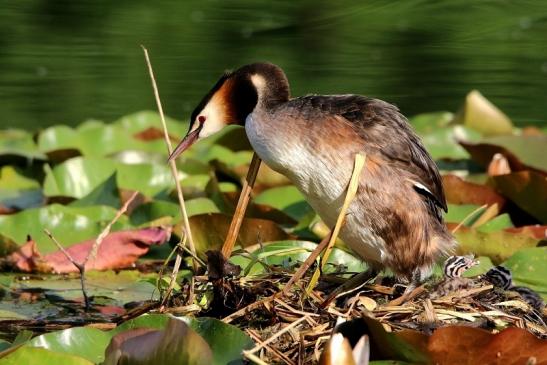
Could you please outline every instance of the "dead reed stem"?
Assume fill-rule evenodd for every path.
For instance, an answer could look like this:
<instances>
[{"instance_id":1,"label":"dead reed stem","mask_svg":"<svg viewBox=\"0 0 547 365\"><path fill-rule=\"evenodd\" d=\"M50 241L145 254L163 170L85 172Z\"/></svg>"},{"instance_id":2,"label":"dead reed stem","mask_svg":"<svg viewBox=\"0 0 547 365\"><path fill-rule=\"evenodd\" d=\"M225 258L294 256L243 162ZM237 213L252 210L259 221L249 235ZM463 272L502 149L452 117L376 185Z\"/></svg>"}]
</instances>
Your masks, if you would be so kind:
<instances>
[{"instance_id":1,"label":"dead reed stem","mask_svg":"<svg viewBox=\"0 0 547 365\"><path fill-rule=\"evenodd\" d=\"M180 210L186 236L189 248L192 253L192 262L194 270L196 272L198 264L194 258L196 253L184 200L183 192L178 177L178 173L175 161L173 160L169 162L170 167L175 183ZM161 121L168 153L169 156L173 151L166 124L160 97L151 63L147 49L141 45L143 50L149 73L157 106ZM162 305L165 304L171 293L174 287L176 279L182 260L181 254L177 252L177 254L171 277L171 280L165 296L162 301ZM192 280L188 302L193 301L193 280Z\"/></svg>"},{"instance_id":2,"label":"dead reed stem","mask_svg":"<svg viewBox=\"0 0 547 365\"><path fill-rule=\"evenodd\" d=\"M346 212L356 194L359 184L359 179L366 160L366 154L356 154L355 157L353 171L348 186L345 198L336 222L335 226L330 235L330 239L321 259L320 266L315 271L306 289L307 294L311 291L318 281L321 271L324 267L329 257L346 216Z\"/></svg>"},{"instance_id":3,"label":"dead reed stem","mask_svg":"<svg viewBox=\"0 0 547 365\"><path fill-rule=\"evenodd\" d=\"M247 173L233 218L226 238L221 251L223 255L226 259L229 259L238 236L241 225L244 218L245 212L249 202L251 193L261 164L261 160L256 153L254 153Z\"/></svg>"}]
</instances>

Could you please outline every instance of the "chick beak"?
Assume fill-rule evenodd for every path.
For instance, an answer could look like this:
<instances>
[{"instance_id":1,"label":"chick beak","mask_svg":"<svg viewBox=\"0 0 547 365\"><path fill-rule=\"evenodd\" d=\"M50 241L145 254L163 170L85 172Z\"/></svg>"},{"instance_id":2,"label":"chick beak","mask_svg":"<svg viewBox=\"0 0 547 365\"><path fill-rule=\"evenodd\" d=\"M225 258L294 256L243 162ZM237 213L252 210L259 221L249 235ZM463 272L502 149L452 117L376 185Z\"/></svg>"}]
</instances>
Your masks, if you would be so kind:
<instances>
[{"instance_id":1,"label":"chick beak","mask_svg":"<svg viewBox=\"0 0 547 365\"><path fill-rule=\"evenodd\" d=\"M200 132L203 126L203 123L199 123L201 124L193 131L188 133L176 147L169 157L167 162L169 162L177 158L180 154L186 150L197 141Z\"/></svg>"}]
</instances>

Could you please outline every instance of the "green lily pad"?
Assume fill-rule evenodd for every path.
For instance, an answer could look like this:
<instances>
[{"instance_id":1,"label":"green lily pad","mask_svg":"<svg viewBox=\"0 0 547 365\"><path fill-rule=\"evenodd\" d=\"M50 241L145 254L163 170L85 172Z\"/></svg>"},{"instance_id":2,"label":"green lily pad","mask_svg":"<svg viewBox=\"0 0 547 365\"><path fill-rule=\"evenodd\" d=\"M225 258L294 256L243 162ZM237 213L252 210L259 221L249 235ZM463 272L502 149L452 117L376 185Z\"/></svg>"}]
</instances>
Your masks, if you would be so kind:
<instances>
[{"instance_id":1,"label":"green lily pad","mask_svg":"<svg viewBox=\"0 0 547 365\"><path fill-rule=\"evenodd\" d=\"M24 209L38 206L43 203L44 198L38 181L28 178L21 174L12 166L5 166L0 169L0 205L9 209Z\"/></svg>"},{"instance_id":2,"label":"green lily pad","mask_svg":"<svg viewBox=\"0 0 547 365\"><path fill-rule=\"evenodd\" d=\"M61 164L47 171L44 186L44 195L49 196L63 196L81 198L90 194L102 184L113 174L117 172L116 178L118 187L130 190L136 190L148 196L153 196L162 191L172 188L174 183L170 170L167 165L149 164L128 164L116 163L112 160L101 158L93 158L77 157L68 160Z\"/></svg>"},{"instance_id":3,"label":"green lily pad","mask_svg":"<svg viewBox=\"0 0 547 365\"><path fill-rule=\"evenodd\" d=\"M151 365L155 364L176 365L180 364L197 365L206 365L211 364L213 355L207 342L183 321L173 317L168 320L167 324L163 330L143 329L135 329L123 332L115 335L106 350L104 365L117 365L123 363L138 365Z\"/></svg>"},{"instance_id":4,"label":"green lily pad","mask_svg":"<svg viewBox=\"0 0 547 365\"><path fill-rule=\"evenodd\" d=\"M262 274L265 270L264 265L268 266L272 265L288 267L304 262L312 251L317 247L317 243L306 241L287 240L272 242L258 246L254 246L255 250L251 252L251 258L239 255L235 255L231 257L230 262L240 266L245 274L250 275L255 275ZM353 273L366 271L366 264L357 257L337 248L334 248L327 262L324 272L332 272L341 268L346 272L351 272Z\"/></svg>"},{"instance_id":5,"label":"green lily pad","mask_svg":"<svg viewBox=\"0 0 547 365\"><path fill-rule=\"evenodd\" d=\"M172 217L175 222L181 219L180 209L179 204L166 201L158 201L143 204L136 208L131 215L130 219L132 224L136 226L167 216ZM216 213L220 211L212 200L205 198L197 198L185 201L185 206L189 217L196 215L208 213Z\"/></svg>"},{"instance_id":6,"label":"green lily pad","mask_svg":"<svg viewBox=\"0 0 547 365\"><path fill-rule=\"evenodd\" d=\"M448 127L435 129L434 131L421 135L422 141L426 149L434 159L465 159L469 158L469 154L467 152L458 142L460 140L471 141L475 141L480 138L480 134L470 129L460 125L456 125Z\"/></svg>"},{"instance_id":7,"label":"green lily pad","mask_svg":"<svg viewBox=\"0 0 547 365\"><path fill-rule=\"evenodd\" d=\"M144 274L134 270L124 270L119 272L109 271L90 271L86 273L86 281L88 294L93 297L103 297L111 299L110 304L120 306L130 302L138 302L156 299L159 299L159 295L154 284L148 282L149 277L156 278L156 274ZM27 291L39 288L45 291L46 295L59 297L65 300L77 300L82 298L81 285L80 280L78 275L70 275L65 277L56 275L42 275L42 280L20 280L16 281L12 284L11 289L21 291ZM33 316L32 313L22 312L17 309L16 311L25 315Z\"/></svg>"},{"instance_id":8,"label":"green lily pad","mask_svg":"<svg viewBox=\"0 0 547 365\"><path fill-rule=\"evenodd\" d=\"M114 162L110 160L101 158L89 158L77 157L68 160L59 165L47 170L44 185L44 194L47 196L64 196L77 198L81 198L89 194L112 175L116 170L116 166Z\"/></svg>"},{"instance_id":9,"label":"green lily pad","mask_svg":"<svg viewBox=\"0 0 547 365\"><path fill-rule=\"evenodd\" d=\"M93 190L83 197L70 203L69 205L75 207L95 206L97 205L110 206L118 209L121 205L121 201L120 199L119 192L116 180L117 180L116 173L114 173L104 181L93 189Z\"/></svg>"},{"instance_id":10,"label":"green lily pad","mask_svg":"<svg viewBox=\"0 0 547 365\"><path fill-rule=\"evenodd\" d=\"M9 156L13 156L31 160L32 159L46 160L46 156L40 152L34 142L32 134L26 131L18 129L9 129L5 130L0 130L0 162L9 162Z\"/></svg>"},{"instance_id":11,"label":"green lily pad","mask_svg":"<svg viewBox=\"0 0 547 365\"><path fill-rule=\"evenodd\" d=\"M477 227L477 230L485 233L499 231L508 228L513 227L513 224L508 214L504 213Z\"/></svg>"},{"instance_id":12,"label":"green lily pad","mask_svg":"<svg viewBox=\"0 0 547 365\"><path fill-rule=\"evenodd\" d=\"M35 364L46 365L57 365L61 364L66 365L93 365L94 363L81 357L63 353L55 352L42 348L27 346L22 346L22 347L0 359L0 365L7 365Z\"/></svg>"},{"instance_id":13,"label":"green lily pad","mask_svg":"<svg viewBox=\"0 0 547 365\"><path fill-rule=\"evenodd\" d=\"M291 185L291 186L276 187L264 191L255 197L253 200L256 204L261 204L270 206L282 211L289 216L297 221L299 221L313 211L313 210L306 201L303 195L298 190L296 187Z\"/></svg>"},{"instance_id":14,"label":"green lily pad","mask_svg":"<svg viewBox=\"0 0 547 365\"><path fill-rule=\"evenodd\" d=\"M154 111L140 111L120 118L112 123L115 126L119 127L127 133L132 135L152 127L161 128L162 126L160 117L158 113ZM175 120L175 119L166 116L165 119L168 131L171 136L177 137L186 134L188 127L188 123Z\"/></svg>"},{"instance_id":15,"label":"green lily pad","mask_svg":"<svg viewBox=\"0 0 547 365\"><path fill-rule=\"evenodd\" d=\"M459 254L474 254L477 256L488 256L495 264L499 264L521 249L532 247L536 247L539 241L538 239L520 234L511 233L506 231L482 232L476 229L465 227L461 227L454 235L459 243L458 250Z\"/></svg>"},{"instance_id":16,"label":"green lily pad","mask_svg":"<svg viewBox=\"0 0 547 365\"><path fill-rule=\"evenodd\" d=\"M11 343L7 342L8 341L2 340L0 338L0 352L1 352L11 347Z\"/></svg>"},{"instance_id":17,"label":"green lily pad","mask_svg":"<svg viewBox=\"0 0 547 365\"><path fill-rule=\"evenodd\" d=\"M454 117L453 113L445 111L439 112L424 113L416 115L409 119L415 131L420 135L425 135L431 133L440 128L447 127Z\"/></svg>"},{"instance_id":18,"label":"green lily pad","mask_svg":"<svg viewBox=\"0 0 547 365\"><path fill-rule=\"evenodd\" d=\"M455 223L460 223L465 220L464 225L467 226L471 226L484 212L486 208L481 208L480 206L472 204L464 204L458 205L452 204L448 204L448 212L446 213L444 218L446 222Z\"/></svg>"},{"instance_id":19,"label":"green lily pad","mask_svg":"<svg viewBox=\"0 0 547 365\"><path fill-rule=\"evenodd\" d=\"M0 230L4 235L19 244L25 243L29 234L37 244L38 248L42 254L53 252L58 249L42 231L46 228L65 246L95 237L99 234L107 223L115 216L116 212L114 208L104 206L84 207L70 207L57 204L53 204L45 207L29 209L20 212L16 214L0 216ZM114 230L128 228L127 217L122 217L114 226Z\"/></svg>"},{"instance_id":20,"label":"green lily pad","mask_svg":"<svg viewBox=\"0 0 547 365\"><path fill-rule=\"evenodd\" d=\"M547 247L536 247L532 248L526 248L518 251L505 261L502 265L510 269L512 273L514 281L517 285L527 286L541 294L544 299L547 299Z\"/></svg>"},{"instance_id":21,"label":"green lily pad","mask_svg":"<svg viewBox=\"0 0 547 365\"><path fill-rule=\"evenodd\" d=\"M68 329L44 334L36 337L29 341L28 346L43 348L53 352L73 355L84 358L93 363L99 363L104 360L104 353L96 350L106 348L111 338L110 334L101 330L89 327L75 327Z\"/></svg>"},{"instance_id":22,"label":"green lily pad","mask_svg":"<svg viewBox=\"0 0 547 365\"><path fill-rule=\"evenodd\" d=\"M455 122L463 124L468 127L473 129L486 135L491 135L510 134L513 130L513 126L511 120L499 109L488 100L477 90L473 90L467 94L467 95L463 106L455 118Z\"/></svg>"}]
</instances>

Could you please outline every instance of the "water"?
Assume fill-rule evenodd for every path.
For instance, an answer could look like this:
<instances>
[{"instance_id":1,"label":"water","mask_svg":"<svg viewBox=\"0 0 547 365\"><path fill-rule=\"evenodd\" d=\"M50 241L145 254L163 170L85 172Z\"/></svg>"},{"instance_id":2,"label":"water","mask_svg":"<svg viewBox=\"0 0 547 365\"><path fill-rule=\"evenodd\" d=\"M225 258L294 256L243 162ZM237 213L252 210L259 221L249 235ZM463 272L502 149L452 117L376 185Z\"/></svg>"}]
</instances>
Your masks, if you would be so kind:
<instances>
[{"instance_id":1,"label":"water","mask_svg":"<svg viewBox=\"0 0 547 365\"><path fill-rule=\"evenodd\" d=\"M289 1L243 0L157 1L126 1L88 0L78 1L6 0L0 12L0 127L20 127L34 130L58 123L74 125L89 118L111 121L125 114L155 106L140 44L146 45L150 52L165 109L168 114L179 119L187 118L195 105L223 70L259 60L266 60L279 64L288 74L294 96L309 93L357 93L381 98L396 104L408 115L435 110L456 110L469 89L478 89L521 125L533 123L547 125L547 1L454 0L448 1L409 0L405 1Z\"/></svg>"}]
</instances>

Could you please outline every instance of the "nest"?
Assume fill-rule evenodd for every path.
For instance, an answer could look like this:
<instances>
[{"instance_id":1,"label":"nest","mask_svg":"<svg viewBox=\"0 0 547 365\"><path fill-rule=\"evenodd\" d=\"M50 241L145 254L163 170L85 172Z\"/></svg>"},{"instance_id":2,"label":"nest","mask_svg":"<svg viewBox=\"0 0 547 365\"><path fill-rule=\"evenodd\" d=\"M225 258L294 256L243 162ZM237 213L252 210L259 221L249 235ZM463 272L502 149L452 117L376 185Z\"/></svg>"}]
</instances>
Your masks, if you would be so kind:
<instances>
[{"instance_id":1,"label":"nest","mask_svg":"<svg viewBox=\"0 0 547 365\"><path fill-rule=\"evenodd\" d=\"M316 289L307 294L305 289L311 275L307 275L296 283L288 295L283 295L279 288L284 287L292 276L289 272L271 271L264 276L251 278L245 277L218 280L213 284L208 277L196 277L195 289L199 299L214 291L214 297L208 309L193 308L195 315L217 316L243 330L258 344L252 352L255 357L266 363L306 364L317 363L325 344L329 339L338 319L351 319L365 316L374 318L381 323L386 331L391 332L410 329L429 334L436 328L452 325L461 325L486 329L494 333L511 326L525 329L540 338L547 338L547 327L545 323L546 310L533 308L514 293L496 288L479 277L473 278L447 278L427 283L402 296L396 285L389 285L390 278L385 278L382 283L364 284L348 292L340 294L325 306L325 301L340 284L347 281L347 275L331 275L322 277ZM174 306L167 311L187 314L191 308Z\"/></svg>"}]
</instances>

